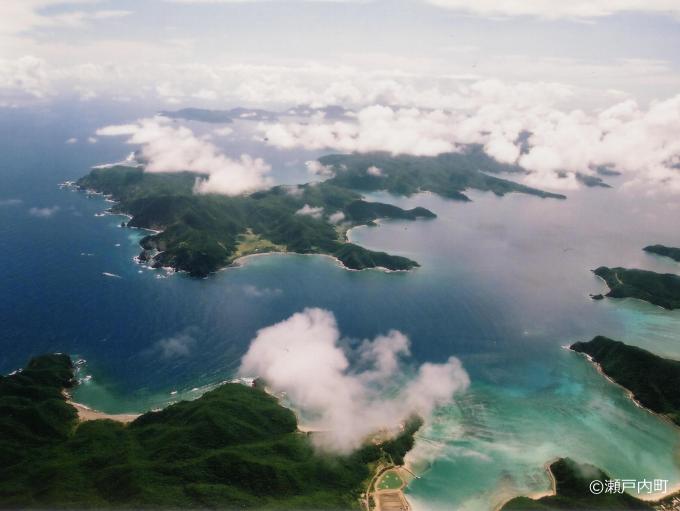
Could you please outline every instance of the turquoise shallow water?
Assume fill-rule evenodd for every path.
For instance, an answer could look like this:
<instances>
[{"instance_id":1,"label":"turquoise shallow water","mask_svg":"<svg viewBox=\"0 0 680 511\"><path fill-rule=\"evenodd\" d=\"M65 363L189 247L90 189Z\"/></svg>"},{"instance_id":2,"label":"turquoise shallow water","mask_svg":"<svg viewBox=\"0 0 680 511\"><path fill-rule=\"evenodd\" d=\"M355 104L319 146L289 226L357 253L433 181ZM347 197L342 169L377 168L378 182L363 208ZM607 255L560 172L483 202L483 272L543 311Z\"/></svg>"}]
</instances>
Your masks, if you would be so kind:
<instances>
[{"instance_id":1,"label":"turquoise shallow water","mask_svg":"<svg viewBox=\"0 0 680 511\"><path fill-rule=\"evenodd\" d=\"M406 199L376 193L376 198L406 206L427 206L439 215L435 221L383 222L379 227L353 229L352 240L365 246L412 257L423 265L412 273L348 272L327 258L290 255L252 258L243 267L226 270L204 281L143 270L132 262L140 232L119 228L120 218L94 216L108 205L101 199L57 188L57 183L83 175L92 164L121 159L131 148L116 140L102 140L97 144L63 144L70 136L86 137L99 125L136 118L138 113L103 109L99 111L12 112L1 119L0 199L13 199L12 204L0 207L0 326L0 371L8 372L22 365L31 354L61 350L87 359L82 376L93 376L77 390L76 399L107 412L141 411L200 394L207 387L231 377L255 332L309 306L331 309L350 345L396 327L411 337L414 363L443 361L452 355L460 357L473 382L469 391L437 414L434 422L422 432L411 458L422 474L407 489L417 509L490 509L509 496L548 489L544 465L555 457L567 455L599 465L616 477L679 480L677 429L635 406L619 388L606 381L582 358L560 347L601 333L680 359L680 314L631 300L593 302L588 295L605 289L589 270L601 265L631 266L662 271L678 271L677 263L643 253L641 247L654 242L680 246L672 201L649 199L626 190L589 189L570 193L567 202L517 195L502 198L472 192L473 203L462 204L424 194ZM304 180L304 161L311 155L264 150L281 182ZM51 218L32 217L30 207L57 207ZM179 341L186 349L168 350L169 340Z\"/></svg>"}]
</instances>

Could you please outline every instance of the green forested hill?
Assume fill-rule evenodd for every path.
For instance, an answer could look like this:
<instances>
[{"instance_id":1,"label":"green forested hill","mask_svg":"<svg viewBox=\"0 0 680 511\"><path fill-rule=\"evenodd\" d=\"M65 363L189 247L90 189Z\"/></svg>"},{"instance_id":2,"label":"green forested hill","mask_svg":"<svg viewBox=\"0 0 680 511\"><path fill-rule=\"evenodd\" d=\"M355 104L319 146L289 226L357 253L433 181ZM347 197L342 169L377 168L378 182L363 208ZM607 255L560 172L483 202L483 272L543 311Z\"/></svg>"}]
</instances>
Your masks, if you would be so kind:
<instances>
[{"instance_id":1,"label":"green forested hill","mask_svg":"<svg viewBox=\"0 0 680 511\"><path fill-rule=\"evenodd\" d=\"M175 404L162 411L144 414L127 426L107 419L78 423L75 409L66 402L61 389L72 385L73 369L70 359L62 354L34 358L21 373L0 378L0 509L37 508L41 509L140 508L194 509L199 508L239 509L350 509L358 507L358 497L376 462L389 455L397 461L411 448L418 421L395 439L376 445L372 443L348 456L323 455L315 451L307 434L298 432L295 415L262 390L237 384L225 384L193 401Z\"/></svg>"},{"instance_id":2,"label":"green forested hill","mask_svg":"<svg viewBox=\"0 0 680 511\"><path fill-rule=\"evenodd\" d=\"M605 281L610 290L606 296L614 298L635 298L649 302L667 309L675 309L680 308L680 276L673 274L663 274L645 270L620 268L622 267L610 268L602 266L596 269L594 273Z\"/></svg>"},{"instance_id":3,"label":"green forested hill","mask_svg":"<svg viewBox=\"0 0 680 511\"><path fill-rule=\"evenodd\" d=\"M516 192L534 195L545 198L565 199L564 195L550 193L491 175L503 172L519 174L523 169L513 165L501 164L485 154L480 147L472 146L460 153L448 153L433 157L401 156L393 156L387 153L343 154L324 156L318 161L334 170L335 175L329 182L337 186L366 191L385 190L396 195L408 196L423 191L429 191L446 198L466 201L470 199L463 193L466 189L489 191L501 196L507 193ZM372 173L366 171L372 167L378 168Z\"/></svg>"},{"instance_id":4,"label":"green forested hill","mask_svg":"<svg viewBox=\"0 0 680 511\"><path fill-rule=\"evenodd\" d=\"M556 461L549 466L555 482L556 495L533 499L526 497L519 497L511 500L502 507L502 511L539 510L584 511L603 510L616 511L639 510L654 510L651 505L626 493L602 493L598 495L594 495L589 486L593 480L606 481L611 479L608 475L591 465L578 463L568 457Z\"/></svg>"},{"instance_id":5,"label":"green forested hill","mask_svg":"<svg viewBox=\"0 0 680 511\"><path fill-rule=\"evenodd\" d=\"M571 345L572 350L589 355L601 368L603 372L617 383L629 390L640 404L653 411L667 416L680 426L680 361L666 359L635 346L631 346L602 336L598 336L588 342L578 342Z\"/></svg>"},{"instance_id":6,"label":"green forested hill","mask_svg":"<svg viewBox=\"0 0 680 511\"><path fill-rule=\"evenodd\" d=\"M368 223L380 218L411 220L436 217L433 213L423 208L404 210L393 205L364 201L358 193L329 183L309 184L295 187L281 186L247 196L197 195L192 192L196 174L184 173L146 173L138 167L117 166L109 168L97 168L78 181L78 186L109 195L118 202L112 210L133 216L128 225L162 231L158 234L147 236L141 243L144 250L140 257L157 266L168 266L201 277L230 264L239 256L276 250L308 254L313 253L333 255L350 269L364 269L378 266L393 270L408 270L419 265L414 261L348 244L344 236L347 228Z\"/></svg>"}]
</instances>

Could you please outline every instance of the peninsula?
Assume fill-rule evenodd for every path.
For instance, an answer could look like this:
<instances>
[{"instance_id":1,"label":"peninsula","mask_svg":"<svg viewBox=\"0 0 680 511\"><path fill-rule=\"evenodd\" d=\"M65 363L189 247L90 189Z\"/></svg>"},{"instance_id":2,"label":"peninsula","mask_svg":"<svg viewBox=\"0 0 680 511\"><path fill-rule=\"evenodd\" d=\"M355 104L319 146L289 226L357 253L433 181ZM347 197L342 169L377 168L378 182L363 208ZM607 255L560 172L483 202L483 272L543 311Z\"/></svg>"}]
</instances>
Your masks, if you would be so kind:
<instances>
[{"instance_id":1,"label":"peninsula","mask_svg":"<svg viewBox=\"0 0 680 511\"><path fill-rule=\"evenodd\" d=\"M83 509L106 508L129 509L154 508L190 509L207 508L234 509L358 509L363 501L361 497L377 467L400 461L413 444L413 435L422 422L412 419L396 437L368 442L362 448L348 455L321 453L313 447L309 434L299 431L294 413L261 389L240 384L225 384L195 400L177 403L161 411L145 413L127 424L110 420L79 421L77 411L68 401L64 391L74 386L74 368L68 355L55 354L33 358L24 369L0 379L0 509Z\"/></svg>"},{"instance_id":2,"label":"peninsula","mask_svg":"<svg viewBox=\"0 0 680 511\"><path fill-rule=\"evenodd\" d=\"M605 296L615 298L636 298L670 310L680 308L680 276L673 274L662 274L645 270L620 268L622 267L611 268L602 266L592 272L602 278L611 290Z\"/></svg>"},{"instance_id":3,"label":"peninsula","mask_svg":"<svg viewBox=\"0 0 680 511\"><path fill-rule=\"evenodd\" d=\"M385 153L363 153L327 155L319 159L320 163L332 170L335 175L329 181L338 186L365 191L385 190L395 195L409 196L419 192L428 191L449 199L465 201L471 200L463 193L466 189L490 191L500 196L513 192L523 193L543 198L566 199L564 195L547 192L490 174L508 173L520 175L525 171L516 165L501 164L486 154L479 145L470 145L459 153L446 153L435 157L395 156Z\"/></svg>"},{"instance_id":4,"label":"peninsula","mask_svg":"<svg viewBox=\"0 0 680 511\"><path fill-rule=\"evenodd\" d=\"M379 219L413 220L435 218L435 213L421 207L405 210L394 205L366 201L358 191L385 190L398 195L408 195L427 190L452 199L469 200L461 191L467 188L492 191L498 195L514 191L543 197L560 198L564 196L549 193L490 175L484 172L518 171L513 167L501 165L477 150L471 148L468 153L453 154L429 158L395 157L383 154L326 156L319 161L335 175L325 181L289 186L278 186L248 195L235 196L194 194L195 180L204 176L194 173L150 173L144 171L143 161L135 161L134 166L125 164L93 168L89 174L76 182L79 188L104 194L117 202L110 211L132 216L127 226L159 231L143 238L139 260L155 267L170 267L201 278L232 264L242 256L272 252L331 255L348 269L382 268L393 271L414 269L420 264L408 258L366 249L348 241L347 230L358 225L372 225Z\"/></svg>"},{"instance_id":5,"label":"peninsula","mask_svg":"<svg viewBox=\"0 0 680 511\"><path fill-rule=\"evenodd\" d=\"M650 253L670 258L677 262L680 262L680 248L670 247L658 244L645 247L643 250Z\"/></svg>"},{"instance_id":6,"label":"peninsula","mask_svg":"<svg viewBox=\"0 0 680 511\"><path fill-rule=\"evenodd\" d=\"M533 499L526 497L517 497L506 503L500 510L505 511L542 510L564 511L569 510L592 510L599 509L616 511L633 510L653 510L664 501L648 502L636 498L626 493L603 493L596 495L590 490L590 485L593 480L604 482L611 479L607 474L592 465L578 463L569 458L563 458L554 462L548 467L554 483L555 494L537 499Z\"/></svg>"},{"instance_id":7,"label":"peninsula","mask_svg":"<svg viewBox=\"0 0 680 511\"><path fill-rule=\"evenodd\" d=\"M587 355L601 370L604 374L629 391L637 403L654 412L665 416L680 426L680 361L666 359L635 346L631 346L602 336L598 336L588 342L577 342L570 346L570 350Z\"/></svg>"},{"instance_id":8,"label":"peninsula","mask_svg":"<svg viewBox=\"0 0 680 511\"><path fill-rule=\"evenodd\" d=\"M369 250L348 242L346 233L349 228L359 225L373 224L375 220L385 218L408 220L435 218L435 214L424 208L404 209L386 204L364 201L357 192L328 183L308 184L297 186L278 186L265 191L234 197L214 194L204 195L192 193L197 174L191 173L148 173L139 167L116 166L109 168L96 168L76 183L79 187L109 195L116 203L110 211L131 215L128 226L159 231L142 239L139 259L156 267L168 267L187 272L192 276L203 277L233 263L240 257L269 252L291 252L303 254L324 254L334 256L348 269L384 268L388 270L409 270L418 266L417 262L404 257Z\"/></svg>"}]
</instances>

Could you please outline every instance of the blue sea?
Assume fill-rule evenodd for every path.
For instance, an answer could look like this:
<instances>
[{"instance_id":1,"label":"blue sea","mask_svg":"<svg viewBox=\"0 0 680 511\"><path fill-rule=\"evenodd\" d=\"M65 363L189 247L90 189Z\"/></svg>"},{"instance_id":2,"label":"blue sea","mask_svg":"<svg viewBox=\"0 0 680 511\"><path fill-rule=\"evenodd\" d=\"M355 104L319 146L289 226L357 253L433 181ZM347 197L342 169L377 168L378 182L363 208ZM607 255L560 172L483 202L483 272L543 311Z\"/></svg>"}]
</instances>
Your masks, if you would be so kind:
<instances>
[{"instance_id":1,"label":"blue sea","mask_svg":"<svg viewBox=\"0 0 680 511\"><path fill-rule=\"evenodd\" d=\"M24 365L30 356L48 352L64 352L86 360L76 400L110 413L144 411L198 395L205 388L232 376L256 331L310 306L332 310L345 337L360 340L397 328L410 336L414 363L442 362L452 355L460 358L472 381L471 388L452 405L439 410L419 437L409 460L420 475L406 490L416 510L445 509L491 510L513 495L544 492L551 487L544 466L559 455L594 464L620 479L667 479L669 486L680 483L679 429L636 406L622 390L605 379L583 358L562 347L601 333L673 358L680 357L680 314L633 300L591 300L588 295L606 290L590 270L602 265L634 267L675 273L680 269L677 263L644 253L641 248L654 242L680 246L676 202L622 187L622 178L609 178L613 187L569 191L566 202L516 194L500 198L488 193L470 192L471 203L451 202L426 193L409 198L375 194L370 197L405 207L425 206L439 215L432 221L405 222L391 221L350 231L354 243L416 259L423 267L410 273L348 272L328 258L287 255L259 256L202 281L142 268L132 261L144 232L120 227L122 217L99 214L111 205L101 198L59 187L59 183L83 176L93 165L121 160L134 148L121 139L95 137L96 128L153 114L155 110L130 104L113 105L79 102L32 109L5 109L0 114L0 373L7 373ZM321 154L273 150L254 140L245 120L237 136L224 143L229 155L249 152L264 156L273 166L278 183L308 181L304 162Z\"/></svg>"}]
</instances>

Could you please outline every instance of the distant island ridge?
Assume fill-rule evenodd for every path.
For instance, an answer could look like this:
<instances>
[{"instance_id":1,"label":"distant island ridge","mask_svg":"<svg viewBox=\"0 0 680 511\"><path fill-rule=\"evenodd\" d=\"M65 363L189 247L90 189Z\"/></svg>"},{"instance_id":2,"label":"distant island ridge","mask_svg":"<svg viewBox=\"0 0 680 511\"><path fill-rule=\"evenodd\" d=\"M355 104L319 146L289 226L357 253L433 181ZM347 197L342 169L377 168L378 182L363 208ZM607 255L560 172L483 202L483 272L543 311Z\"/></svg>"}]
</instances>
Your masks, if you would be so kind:
<instances>
[{"instance_id":1,"label":"distant island ridge","mask_svg":"<svg viewBox=\"0 0 680 511\"><path fill-rule=\"evenodd\" d=\"M170 267L196 277L204 277L248 255L275 252L331 255L348 269L382 268L393 271L412 270L420 265L409 258L366 249L348 241L346 234L349 229L361 225L372 225L379 219L413 220L435 218L435 213L421 207L405 210L394 205L365 201L360 192L387 191L393 194L409 196L426 190L453 200L470 201L463 191L469 188L492 192L500 196L514 191L544 198L565 199L563 195L546 192L491 175L500 172L521 172L517 167L500 164L484 154L480 148L472 147L466 152L430 157L391 156L381 153L358 155L331 155L318 160L334 175L325 181L292 186L276 186L271 189L241 196L203 195L193 193L197 173L146 173L141 162L94 168L76 183L79 188L103 194L116 201L110 212L132 216L127 226L159 231L142 239L139 260L155 267ZM378 167L379 172L367 172Z\"/></svg>"},{"instance_id":2,"label":"distant island ridge","mask_svg":"<svg viewBox=\"0 0 680 511\"><path fill-rule=\"evenodd\" d=\"M333 105L322 107L313 107L306 105L299 105L283 111L274 111L258 108L238 107L225 110L190 107L169 111L162 111L157 114L172 119L180 119L207 123L224 124L230 123L236 120L251 121L275 121L282 117L307 117L320 114L329 119L348 119L351 111L341 106Z\"/></svg>"}]
</instances>

